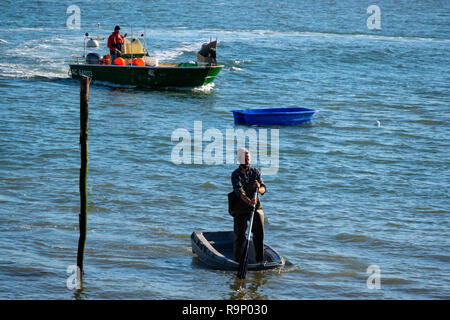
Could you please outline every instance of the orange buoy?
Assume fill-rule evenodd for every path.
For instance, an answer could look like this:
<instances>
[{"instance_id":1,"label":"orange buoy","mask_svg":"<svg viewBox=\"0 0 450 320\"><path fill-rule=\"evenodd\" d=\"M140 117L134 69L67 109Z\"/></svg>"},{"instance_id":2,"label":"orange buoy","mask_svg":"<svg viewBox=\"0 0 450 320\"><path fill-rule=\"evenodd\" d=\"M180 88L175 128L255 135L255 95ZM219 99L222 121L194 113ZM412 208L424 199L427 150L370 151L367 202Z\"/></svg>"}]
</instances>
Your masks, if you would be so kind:
<instances>
[{"instance_id":1,"label":"orange buoy","mask_svg":"<svg viewBox=\"0 0 450 320\"><path fill-rule=\"evenodd\" d=\"M132 65L139 66L145 66L145 62L144 59L140 58L136 58L134 59L133 59L132 63L134 64Z\"/></svg>"},{"instance_id":2,"label":"orange buoy","mask_svg":"<svg viewBox=\"0 0 450 320\"><path fill-rule=\"evenodd\" d=\"M117 57L116 59L115 57L114 63L115 65L119 65L121 66L125 65L125 62L123 58L119 57Z\"/></svg>"}]
</instances>

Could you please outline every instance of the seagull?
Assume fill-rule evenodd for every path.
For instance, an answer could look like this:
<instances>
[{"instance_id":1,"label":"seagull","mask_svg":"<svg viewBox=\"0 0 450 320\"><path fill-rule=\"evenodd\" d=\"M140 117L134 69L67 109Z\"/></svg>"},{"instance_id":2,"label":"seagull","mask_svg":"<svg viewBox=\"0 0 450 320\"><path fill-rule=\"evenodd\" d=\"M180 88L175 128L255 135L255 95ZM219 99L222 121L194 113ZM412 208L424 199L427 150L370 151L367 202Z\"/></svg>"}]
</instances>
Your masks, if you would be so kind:
<instances>
[{"instance_id":1,"label":"seagull","mask_svg":"<svg viewBox=\"0 0 450 320\"><path fill-rule=\"evenodd\" d=\"M375 123L376 126L379 127L381 126L381 124L379 120L378 119Z\"/></svg>"},{"instance_id":2,"label":"seagull","mask_svg":"<svg viewBox=\"0 0 450 320\"><path fill-rule=\"evenodd\" d=\"M6 40L0 39L0 42L3 43L8 43Z\"/></svg>"}]
</instances>

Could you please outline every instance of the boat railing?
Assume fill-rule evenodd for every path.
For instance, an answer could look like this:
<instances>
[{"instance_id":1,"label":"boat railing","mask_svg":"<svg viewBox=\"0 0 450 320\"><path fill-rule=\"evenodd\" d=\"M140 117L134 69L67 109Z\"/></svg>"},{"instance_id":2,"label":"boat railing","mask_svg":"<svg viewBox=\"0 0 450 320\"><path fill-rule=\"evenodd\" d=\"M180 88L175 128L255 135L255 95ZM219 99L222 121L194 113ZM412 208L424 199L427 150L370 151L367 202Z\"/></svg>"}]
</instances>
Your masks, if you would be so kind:
<instances>
[{"instance_id":1,"label":"boat railing","mask_svg":"<svg viewBox=\"0 0 450 320\"><path fill-rule=\"evenodd\" d=\"M85 63L85 57L77 54L72 54L71 57L71 61L69 62L78 64Z\"/></svg>"}]
</instances>

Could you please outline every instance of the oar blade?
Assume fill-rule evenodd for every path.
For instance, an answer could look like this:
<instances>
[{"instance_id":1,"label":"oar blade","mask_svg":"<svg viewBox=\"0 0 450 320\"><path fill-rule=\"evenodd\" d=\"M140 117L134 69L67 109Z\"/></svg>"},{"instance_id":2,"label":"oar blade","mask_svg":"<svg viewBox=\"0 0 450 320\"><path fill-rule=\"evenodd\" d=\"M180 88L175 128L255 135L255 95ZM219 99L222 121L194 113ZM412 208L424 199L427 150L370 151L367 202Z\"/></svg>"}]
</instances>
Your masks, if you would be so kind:
<instances>
[{"instance_id":1,"label":"oar blade","mask_svg":"<svg viewBox=\"0 0 450 320\"><path fill-rule=\"evenodd\" d=\"M237 277L240 279L245 279L247 271L248 265L248 247L247 242L244 247L244 251L243 251L239 262L239 266L237 274Z\"/></svg>"}]
</instances>

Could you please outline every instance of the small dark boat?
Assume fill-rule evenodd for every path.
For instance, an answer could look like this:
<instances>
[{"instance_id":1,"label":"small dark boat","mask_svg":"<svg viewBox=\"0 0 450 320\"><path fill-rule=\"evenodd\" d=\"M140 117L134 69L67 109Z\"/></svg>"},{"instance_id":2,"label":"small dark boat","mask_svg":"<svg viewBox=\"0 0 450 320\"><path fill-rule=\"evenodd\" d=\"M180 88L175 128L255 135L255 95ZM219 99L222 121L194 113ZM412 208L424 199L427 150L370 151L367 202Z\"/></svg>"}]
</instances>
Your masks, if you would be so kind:
<instances>
[{"instance_id":1,"label":"small dark boat","mask_svg":"<svg viewBox=\"0 0 450 320\"><path fill-rule=\"evenodd\" d=\"M214 269L225 270L238 270L239 264L233 260L233 249L234 235L233 231L220 231L218 232L193 232L191 236L192 250L204 264ZM283 267L285 263L284 258L278 254L275 250L268 245L264 244L264 263L257 264L255 260L255 252L253 242L250 240L249 252L248 269L253 271L274 269Z\"/></svg>"},{"instance_id":2,"label":"small dark boat","mask_svg":"<svg viewBox=\"0 0 450 320\"><path fill-rule=\"evenodd\" d=\"M257 125L295 125L305 123L311 121L316 110L304 108L268 108L266 109L255 109L233 110L234 119L236 124Z\"/></svg>"}]
</instances>

